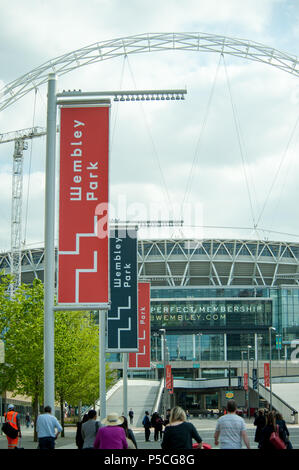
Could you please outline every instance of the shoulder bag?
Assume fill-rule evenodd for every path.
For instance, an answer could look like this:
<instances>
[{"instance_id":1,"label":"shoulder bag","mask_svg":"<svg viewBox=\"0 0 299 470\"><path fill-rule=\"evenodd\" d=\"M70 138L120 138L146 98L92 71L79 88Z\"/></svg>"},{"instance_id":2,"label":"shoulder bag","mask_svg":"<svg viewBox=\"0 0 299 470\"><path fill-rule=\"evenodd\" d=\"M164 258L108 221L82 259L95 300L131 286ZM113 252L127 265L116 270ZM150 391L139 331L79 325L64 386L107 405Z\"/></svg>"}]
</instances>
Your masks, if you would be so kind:
<instances>
[{"instance_id":1,"label":"shoulder bag","mask_svg":"<svg viewBox=\"0 0 299 470\"><path fill-rule=\"evenodd\" d=\"M277 449L283 450L281 449L286 449L286 445L284 441L279 437L279 427L277 424L277 429L271 433L269 440L273 446Z\"/></svg>"},{"instance_id":2,"label":"shoulder bag","mask_svg":"<svg viewBox=\"0 0 299 470\"><path fill-rule=\"evenodd\" d=\"M13 439L17 438L18 434L18 430L12 427L9 422L4 422L2 426L2 430L4 434L5 434L9 437Z\"/></svg>"}]
</instances>

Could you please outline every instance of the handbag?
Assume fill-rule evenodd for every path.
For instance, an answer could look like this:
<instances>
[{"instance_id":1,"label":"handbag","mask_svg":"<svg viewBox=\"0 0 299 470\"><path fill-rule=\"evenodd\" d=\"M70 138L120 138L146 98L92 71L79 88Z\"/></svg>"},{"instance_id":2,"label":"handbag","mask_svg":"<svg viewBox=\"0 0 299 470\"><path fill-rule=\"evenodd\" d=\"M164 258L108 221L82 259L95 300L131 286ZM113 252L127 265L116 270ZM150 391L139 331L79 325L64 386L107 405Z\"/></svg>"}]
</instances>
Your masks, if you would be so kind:
<instances>
[{"instance_id":1,"label":"handbag","mask_svg":"<svg viewBox=\"0 0 299 470\"><path fill-rule=\"evenodd\" d=\"M202 446L201 449L210 449L213 447L209 444L204 442L202 442ZM192 443L192 447L193 449L197 449L199 448L199 444L198 443L194 443L193 445Z\"/></svg>"},{"instance_id":2,"label":"handbag","mask_svg":"<svg viewBox=\"0 0 299 470\"><path fill-rule=\"evenodd\" d=\"M13 439L17 438L18 434L18 430L12 427L9 422L4 422L2 426L2 430L4 434L5 434L9 437Z\"/></svg>"},{"instance_id":3,"label":"handbag","mask_svg":"<svg viewBox=\"0 0 299 470\"><path fill-rule=\"evenodd\" d=\"M284 441L279 437L279 427L277 424L277 429L271 433L269 440L273 446L277 449L281 449L279 450L286 449L286 445Z\"/></svg>"}]
</instances>

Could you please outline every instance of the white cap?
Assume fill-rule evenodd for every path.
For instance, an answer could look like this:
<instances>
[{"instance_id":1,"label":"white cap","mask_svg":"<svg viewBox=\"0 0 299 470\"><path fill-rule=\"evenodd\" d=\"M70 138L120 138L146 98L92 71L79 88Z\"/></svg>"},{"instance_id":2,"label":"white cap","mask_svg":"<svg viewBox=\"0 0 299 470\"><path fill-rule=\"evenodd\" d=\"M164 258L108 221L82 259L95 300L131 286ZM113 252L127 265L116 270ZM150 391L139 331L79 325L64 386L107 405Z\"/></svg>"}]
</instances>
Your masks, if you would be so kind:
<instances>
[{"instance_id":1,"label":"white cap","mask_svg":"<svg viewBox=\"0 0 299 470\"><path fill-rule=\"evenodd\" d=\"M8 406L8 410L10 410L14 409L14 405L13 404L9 404Z\"/></svg>"}]
</instances>

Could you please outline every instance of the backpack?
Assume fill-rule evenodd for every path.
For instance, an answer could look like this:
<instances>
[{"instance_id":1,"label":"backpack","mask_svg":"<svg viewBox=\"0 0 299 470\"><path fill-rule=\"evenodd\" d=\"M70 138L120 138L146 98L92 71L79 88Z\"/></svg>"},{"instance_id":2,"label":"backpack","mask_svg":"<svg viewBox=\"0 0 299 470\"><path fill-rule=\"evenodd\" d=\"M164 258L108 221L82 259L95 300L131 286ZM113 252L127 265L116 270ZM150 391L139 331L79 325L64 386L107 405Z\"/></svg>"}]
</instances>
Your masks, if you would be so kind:
<instances>
[{"instance_id":1,"label":"backpack","mask_svg":"<svg viewBox=\"0 0 299 470\"><path fill-rule=\"evenodd\" d=\"M9 437L13 439L17 438L18 434L18 430L14 428L9 424L11 423L6 422L4 424L3 422L2 429L3 433L7 435Z\"/></svg>"}]
</instances>

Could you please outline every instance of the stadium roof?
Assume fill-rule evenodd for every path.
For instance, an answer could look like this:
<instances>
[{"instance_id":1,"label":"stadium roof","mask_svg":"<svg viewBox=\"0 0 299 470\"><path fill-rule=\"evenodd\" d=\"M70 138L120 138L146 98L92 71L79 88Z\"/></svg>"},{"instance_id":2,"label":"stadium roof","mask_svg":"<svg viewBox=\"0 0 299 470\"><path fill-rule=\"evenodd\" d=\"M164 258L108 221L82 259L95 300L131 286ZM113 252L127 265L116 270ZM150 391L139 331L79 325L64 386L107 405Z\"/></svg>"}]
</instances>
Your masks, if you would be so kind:
<instances>
[{"instance_id":1,"label":"stadium roof","mask_svg":"<svg viewBox=\"0 0 299 470\"><path fill-rule=\"evenodd\" d=\"M299 243L293 243L273 241L230 239L207 239L199 240L182 239L178 240L170 239L148 240L138 240L138 275L140 281L150 281L152 286L203 286L216 287L239 286L259 286L271 287L283 284L297 286L299 285ZM22 282L29 283L36 277L43 280L44 262L44 248L33 248L22 251ZM0 267L7 274L10 270L10 252L0 254Z\"/></svg>"}]
</instances>

